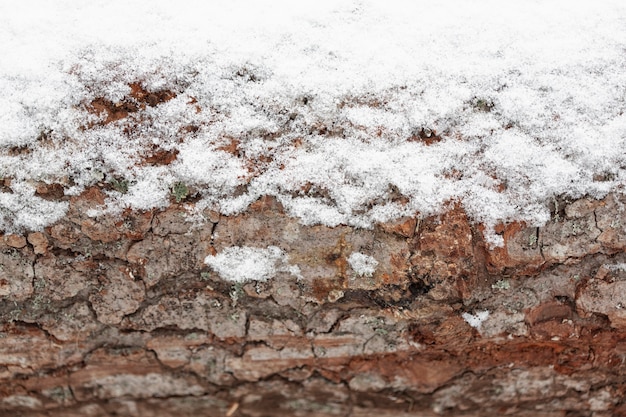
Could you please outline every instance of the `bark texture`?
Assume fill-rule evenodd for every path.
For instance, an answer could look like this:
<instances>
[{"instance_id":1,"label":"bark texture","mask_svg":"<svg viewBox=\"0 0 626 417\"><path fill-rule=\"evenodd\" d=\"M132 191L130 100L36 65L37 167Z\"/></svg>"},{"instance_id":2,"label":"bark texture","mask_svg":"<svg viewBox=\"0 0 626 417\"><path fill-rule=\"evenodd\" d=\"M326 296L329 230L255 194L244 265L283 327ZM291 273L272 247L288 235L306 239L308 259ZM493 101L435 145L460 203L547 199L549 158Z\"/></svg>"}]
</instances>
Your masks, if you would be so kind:
<instances>
[{"instance_id":1,"label":"bark texture","mask_svg":"<svg viewBox=\"0 0 626 417\"><path fill-rule=\"evenodd\" d=\"M0 414L16 416L354 416L613 416L626 415L626 217L624 196L610 195L603 199L555 200L552 220L541 229L514 222L497 228L506 245L489 250L479 225L472 225L460 205L451 205L443 216L406 218L367 230L344 227L304 226L285 214L275 199L263 198L242 215L227 218L210 211L191 219L182 203L155 212L126 212L120 217L89 218L85 212L103 202L102 190L94 188L71 200L67 218L41 232L0 237ZM267 282L229 283L204 264L205 257L233 246L267 247L279 246L300 270L299 279L283 267ZM379 263L374 273L358 275L347 260L354 251L374 257Z\"/></svg>"}]
</instances>

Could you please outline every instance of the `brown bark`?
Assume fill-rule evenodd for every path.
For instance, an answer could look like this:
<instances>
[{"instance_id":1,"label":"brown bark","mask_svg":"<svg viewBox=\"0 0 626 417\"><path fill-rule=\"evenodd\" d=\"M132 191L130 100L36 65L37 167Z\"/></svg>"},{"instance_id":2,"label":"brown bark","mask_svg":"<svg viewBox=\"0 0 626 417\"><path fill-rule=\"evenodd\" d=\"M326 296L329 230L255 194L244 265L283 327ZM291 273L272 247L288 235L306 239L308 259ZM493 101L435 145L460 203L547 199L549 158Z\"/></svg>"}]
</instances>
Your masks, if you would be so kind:
<instances>
[{"instance_id":1,"label":"brown bark","mask_svg":"<svg viewBox=\"0 0 626 417\"><path fill-rule=\"evenodd\" d=\"M94 188L71 200L67 218L41 232L0 236L0 409L4 415L35 416L110 416L115 415L188 416L410 416L475 416L498 415L537 416L626 416L623 399L626 382L626 217L623 210L626 199L620 196L563 202L549 223L539 229L515 222L498 228L506 243L502 248L487 248L479 225L473 225L459 205L452 205L444 216L407 218L366 230L345 227L304 226L286 215L275 199L262 198L241 216L227 217L206 211L203 222L190 221L182 204L151 213L126 212L122 217L87 218L86 211L103 201L100 190ZM268 282L228 283L203 263L205 257L233 246L265 247L279 246L300 269L300 279L281 269ZM347 260L352 251L372 256L380 262L373 276L358 276ZM484 310L490 315L475 329L464 319Z\"/></svg>"}]
</instances>

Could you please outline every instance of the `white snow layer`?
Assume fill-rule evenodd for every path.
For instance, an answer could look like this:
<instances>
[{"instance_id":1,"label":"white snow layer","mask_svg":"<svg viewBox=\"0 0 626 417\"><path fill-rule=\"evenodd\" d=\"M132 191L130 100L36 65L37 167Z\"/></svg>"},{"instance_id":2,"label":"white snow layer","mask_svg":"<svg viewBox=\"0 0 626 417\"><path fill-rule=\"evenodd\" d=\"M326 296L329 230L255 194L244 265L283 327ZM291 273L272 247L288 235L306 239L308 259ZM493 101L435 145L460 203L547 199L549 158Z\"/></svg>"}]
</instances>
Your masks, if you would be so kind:
<instances>
[{"instance_id":1,"label":"white snow layer","mask_svg":"<svg viewBox=\"0 0 626 417\"><path fill-rule=\"evenodd\" d=\"M460 201L475 221L491 225L517 219L538 226L549 218L547 202L557 195L601 197L610 191L623 192L626 173L626 2L606 0L598 2L466 0L414 1L335 0L298 3L266 0L220 2L148 0L122 1L26 0L0 4L0 179L0 231L36 230L59 219L67 209L67 203L42 200L33 190L37 183L59 183L73 196L95 183L126 184L110 190L105 209L112 213L126 208L147 209L169 205L173 185L183 183L199 195L198 205L230 214L242 212L261 195L272 195L305 224L369 226L401 216L439 213L450 201ZM106 100L118 106L134 102L130 95L132 82L151 92L172 91L175 98L104 125L105 114L89 112L93 100ZM171 164L144 163L145 157L156 151L177 155Z\"/></svg>"}]
</instances>

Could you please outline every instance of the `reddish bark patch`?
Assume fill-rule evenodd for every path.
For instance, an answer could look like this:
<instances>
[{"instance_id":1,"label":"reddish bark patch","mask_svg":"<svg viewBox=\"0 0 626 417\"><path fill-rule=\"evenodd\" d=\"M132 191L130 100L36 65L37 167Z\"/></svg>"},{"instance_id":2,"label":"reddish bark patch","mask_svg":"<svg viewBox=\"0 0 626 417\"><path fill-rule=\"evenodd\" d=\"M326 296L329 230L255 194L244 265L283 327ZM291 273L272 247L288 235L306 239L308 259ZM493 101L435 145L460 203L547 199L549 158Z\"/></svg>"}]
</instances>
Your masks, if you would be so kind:
<instances>
[{"instance_id":1,"label":"reddish bark patch","mask_svg":"<svg viewBox=\"0 0 626 417\"><path fill-rule=\"evenodd\" d=\"M516 273L523 275L532 275L541 270L545 263L541 252L539 232L537 228L530 228L523 222L513 222L506 224L501 224L495 227L495 232L503 238L504 242L503 246L490 248L485 254L486 258L485 266L490 273L495 274L503 273L506 270L515 270ZM479 226L480 231L484 233L484 226Z\"/></svg>"},{"instance_id":2,"label":"reddish bark patch","mask_svg":"<svg viewBox=\"0 0 626 417\"><path fill-rule=\"evenodd\" d=\"M572 308L570 306L556 302L547 302L531 310L526 316L528 323L532 325L551 320L562 320L571 318L573 314Z\"/></svg>"},{"instance_id":3,"label":"reddish bark patch","mask_svg":"<svg viewBox=\"0 0 626 417\"><path fill-rule=\"evenodd\" d=\"M312 285L312 295L319 301L325 301L328 297L332 290L336 290L342 288L342 285L334 280L330 279L314 279Z\"/></svg>"},{"instance_id":4,"label":"reddish bark patch","mask_svg":"<svg viewBox=\"0 0 626 417\"><path fill-rule=\"evenodd\" d=\"M142 165L151 165L155 166L168 165L175 161L179 152L177 149L170 150L166 150L161 148L156 148L151 151L148 156L143 159Z\"/></svg>"},{"instance_id":5,"label":"reddish bark patch","mask_svg":"<svg viewBox=\"0 0 626 417\"><path fill-rule=\"evenodd\" d=\"M166 102L176 97L175 93L169 90L161 90L153 92L149 91L143 87L140 83L131 83L130 85L131 91L130 96L140 103L146 104L151 107L155 107L159 104Z\"/></svg>"},{"instance_id":6,"label":"reddish bark patch","mask_svg":"<svg viewBox=\"0 0 626 417\"><path fill-rule=\"evenodd\" d=\"M230 154L234 156L239 157L240 155L239 149L240 141L237 139L233 138L229 138L229 140L228 144L222 146L217 148L217 150L221 150Z\"/></svg>"},{"instance_id":7,"label":"reddish bark patch","mask_svg":"<svg viewBox=\"0 0 626 417\"><path fill-rule=\"evenodd\" d=\"M418 242L419 249L424 252L431 252L438 256L448 258L463 258L472 257L472 233L469 219L463 209L459 204L455 204L452 208L441 217L438 223L435 218L423 223L424 229L420 234Z\"/></svg>"},{"instance_id":8,"label":"reddish bark patch","mask_svg":"<svg viewBox=\"0 0 626 417\"><path fill-rule=\"evenodd\" d=\"M105 201L105 196L103 192L97 187L91 187L86 189L82 194L76 197L72 197L71 201L74 205L82 203L86 203L90 205L103 205Z\"/></svg>"},{"instance_id":9,"label":"reddish bark patch","mask_svg":"<svg viewBox=\"0 0 626 417\"><path fill-rule=\"evenodd\" d=\"M256 201L250 205L249 210L252 212L271 212L284 213L284 207L275 197L266 195L261 197Z\"/></svg>"},{"instance_id":10,"label":"reddish bark patch","mask_svg":"<svg viewBox=\"0 0 626 417\"><path fill-rule=\"evenodd\" d=\"M11 247L16 248L22 248L27 245L26 244L26 238L21 235L11 234L6 234L8 235L4 235L3 239L6 244Z\"/></svg>"},{"instance_id":11,"label":"reddish bark patch","mask_svg":"<svg viewBox=\"0 0 626 417\"><path fill-rule=\"evenodd\" d=\"M504 245L501 247L496 247L487 253L487 265L490 270L499 271L506 267L510 267L516 264L510 257L508 253L508 245L512 237L514 236L526 226L523 222L514 222L506 224L500 224L495 227L495 232L499 235L501 235L504 241Z\"/></svg>"},{"instance_id":12,"label":"reddish bark patch","mask_svg":"<svg viewBox=\"0 0 626 417\"><path fill-rule=\"evenodd\" d=\"M13 189L12 191L11 186L12 179L10 177L7 177L0 179L0 192L7 193L13 193Z\"/></svg>"},{"instance_id":13,"label":"reddish bark patch","mask_svg":"<svg viewBox=\"0 0 626 417\"><path fill-rule=\"evenodd\" d=\"M409 238L413 237L416 229L417 221L414 217L408 218L404 217L397 220L385 223L382 223L379 225L384 232L389 233L393 233L402 237Z\"/></svg>"},{"instance_id":14,"label":"reddish bark patch","mask_svg":"<svg viewBox=\"0 0 626 417\"><path fill-rule=\"evenodd\" d=\"M42 183L37 185L35 195L43 199L53 201L57 200L61 200L65 196L64 191L64 187L60 184L57 183L49 184Z\"/></svg>"},{"instance_id":15,"label":"reddish bark patch","mask_svg":"<svg viewBox=\"0 0 626 417\"><path fill-rule=\"evenodd\" d=\"M407 139L410 142L417 142L425 144L427 146L440 142L442 139L442 137L436 133L436 131L426 128L420 128L417 132Z\"/></svg>"},{"instance_id":16,"label":"reddish bark patch","mask_svg":"<svg viewBox=\"0 0 626 417\"><path fill-rule=\"evenodd\" d=\"M131 89L131 94L118 102L114 103L102 97L96 98L87 106L87 110L92 113L100 115L104 114L105 118L102 124L108 124L125 118L132 114L144 109L146 106L154 107L162 103L170 100L176 97L175 93L169 90L161 90L153 92L147 90L139 83L132 83L128 85Z\"/></svg>"},{"instance_id":17,"label":"reddish bark patch","mask_svg":"<svg viewBox=\"0 0 626 417\"><path fill-rule=\"evenodd\" d=\"M138 111L138 107L135 103L122 101L122 102L115 103L103 98L97 98L90 103L87 110L95 114L100 115L104 114L105 118L102 123L105 125L128 117L129 113L133 113Z\"/></svg>"}]
</instances>

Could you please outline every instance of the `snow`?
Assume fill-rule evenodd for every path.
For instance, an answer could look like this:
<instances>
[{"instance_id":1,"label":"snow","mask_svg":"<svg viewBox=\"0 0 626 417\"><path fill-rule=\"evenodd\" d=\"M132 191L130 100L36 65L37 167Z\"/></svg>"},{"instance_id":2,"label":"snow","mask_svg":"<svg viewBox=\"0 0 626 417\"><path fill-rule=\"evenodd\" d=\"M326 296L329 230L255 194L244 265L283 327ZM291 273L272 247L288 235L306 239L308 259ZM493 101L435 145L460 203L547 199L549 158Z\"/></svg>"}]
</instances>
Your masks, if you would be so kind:
<instances>
[{"instance_id":1,"label":"snow","mask_svg":"<svg viewBox=\"0 0 626 417\"><path fill-rule=\"evenodd\" d=\"M348 258L347 260L350 266L355 273L360 276L372 276L374 273L379 262L371 256L358 252L353 252Z\"/></svg>"},{"instance_id":2,"label":"snow","mask_svg":"<svg viewBox=\"0 0 626 417\"><path fill-rule=\"evenodd\" d=\"M476 314L464 313L462 314L462 318L472 327L477 329L481 328L483 322L488 319L490 313L487 309L482 311L478 311L474 313Z\"/></svg>"},{"instance_id":3,"label":"snow","mask_svg":"<svg viewBox=\"0 0 626 417\"><path fill-rule=\"evenodd\" d=\"M274 277L277 272L283 271L298 276L300 271L296 266L288 265L287 261L288 257L281 249L275 246L270 246L266 248L258 248L243 246L235 246L226 248L216 255L210 255L205 258L205 263L218 273L222 279L232 282L265 281Z\"/></svg>"},{"instance_id":4,"label":"snow","mask_svg":"<svg viewBox=\"0 0 626 417\"><path fill-rule=\"evenodd\" d=\"M59 183L73 196L90 186L122 179L128 183L127 193L109 190L105 207L90 214L115 213L127 208L148 209L170 205L172 185L183 183L201 194L196 206L231 214L240 213L262 195L274 195L302 224L350 225L364 228L402 216L439 214L451 201L460 201L471 217L491 230L495 224L519 219L537 227L549 219L548 202L556 195L601 197L610 192L623 193L626 176L626 2L608 0L593 3L556 0L518 2L446 0L440 2L349 0L297 3L268 0L217 2L150 0L121 1L27 0L0 4L0 177L10 184L0 188L0 231L38 230L60 219L67 210L67 203L43 200L34 193L36 183ZM129 103L132 83L139 83L148 92L173 91L175 98L107 124L89 108L95 99ZM177 159L167 166L143 162L154 149L175 153ZM414 138L429 130L442 139L431 144ZM487 236L496 245L496 235Z\"/></svg>"}]
</instances>

